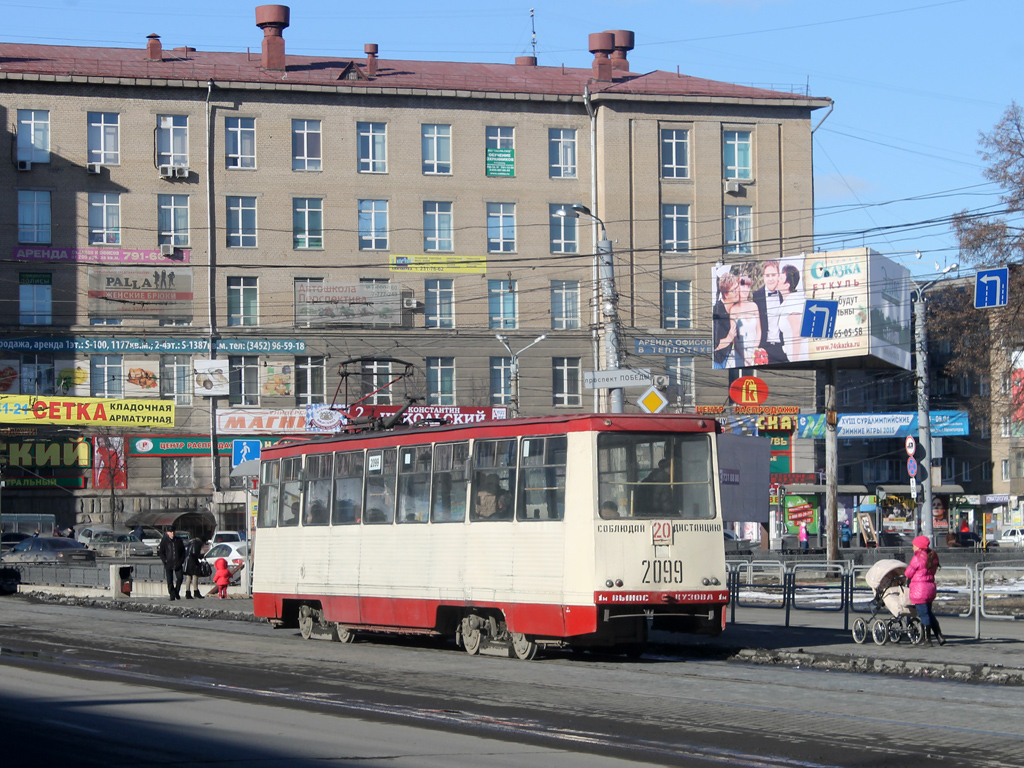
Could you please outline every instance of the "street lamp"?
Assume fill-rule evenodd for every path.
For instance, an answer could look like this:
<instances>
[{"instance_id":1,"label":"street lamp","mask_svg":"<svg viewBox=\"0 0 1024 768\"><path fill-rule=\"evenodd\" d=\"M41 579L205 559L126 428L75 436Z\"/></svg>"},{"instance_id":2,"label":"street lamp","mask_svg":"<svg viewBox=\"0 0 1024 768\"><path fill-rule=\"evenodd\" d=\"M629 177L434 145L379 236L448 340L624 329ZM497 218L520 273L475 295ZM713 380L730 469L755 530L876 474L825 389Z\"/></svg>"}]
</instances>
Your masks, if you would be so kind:
<instances>
[{"instance_id":1,"label":"street lamp","mask_svg":"<svg viewBox=\"0 0 1024 768\"><path fill-rule=\"evenodd\" d=\"M617 299L614 278L612 244L607 235L604 222L587 208L581 204L573 204L555 211L555 215L562 217L584 217L592 219L600 226L600 239L597 245L597 256L599 263L599 276L601 288L601 307L605 340L606 370L619 370L620 364L618 330ZM609 410L613 413L623 413L623 398L621 389L609 389Z\"/></svg>"},{"instance_id":2,"label":"street lamp","mask_svg":"<svg viewBox=\"0 0 1024 768\"><path fill-rule=\"evenodd\" d=\"M931 441L927 342L925 292L950 272L959 269L959 264L953 264L943 269L938 277L922 285L916 285L915 322L918 417L919 426L918 435L918 444L923 448L926 464L923 485L923 506L920 515L921 533L931 539L933 535L933 518L932 514L933 490L931 463L932 446Z\"/></svg>"},{"instance_id":3,"label":"street lamp","mask_svg":"<svg viewBox=\"0 0 1024 768\"><path fill-rule=\"evenodd\" d=\"M496 338L509 352L511 361L510 376L510 385L511 395L510 400L512 415L513 419L519 417L519 377L518 356L534 345L546 339L547 335L543 334L535 339L517 352L513 352L508 342L508 338L501 334L496 334Z\"/></svg>"}]
</instances>

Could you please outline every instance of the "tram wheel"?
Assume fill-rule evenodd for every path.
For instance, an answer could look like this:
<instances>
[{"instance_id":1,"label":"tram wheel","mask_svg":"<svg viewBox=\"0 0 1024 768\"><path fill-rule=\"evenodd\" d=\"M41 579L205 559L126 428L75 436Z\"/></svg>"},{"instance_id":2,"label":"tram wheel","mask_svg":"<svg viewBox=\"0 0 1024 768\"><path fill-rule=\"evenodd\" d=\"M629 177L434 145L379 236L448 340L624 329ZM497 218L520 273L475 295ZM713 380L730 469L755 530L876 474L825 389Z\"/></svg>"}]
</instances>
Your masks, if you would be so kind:
<instances>
[{"instance_id":1,"label":"tram wheel","mask_svg":"<svg viewBox=\"0 0 1024 768\"><path fill-rule=\"evenodd\" d=\"M532 660L536 657L539 647L535 641L528 639L525 634L512 632L511 635L511 644L513 652L518 659L526 661Z\"/></svg>"},{"instance_id":2,"label":"tram wheel","mask_svg":"<svg viewBox=\"0 0 1024 768\"><path fill-rule=\"evenodd\" d=\"M355 632L339 624L335 624L335 637L336 641L346 644L354 643L355 639Z\"/></svg>"},{"instance_id":3,"label":"tram wheel","mask_svg":"<svg viewBox=\"0 0 1024 768\"><path fill-rule=\"evenodd\" d=\"M298 622L301 635L304 640L308 640L312 638L314 626L316 622L316 618L314 609L307 605L302 605L299 610Z\"/></svg>"},{"instance_id":4,"label":"tram wheel","mask_svg":"<svg viewBox=\"0 0 1024 768\"><path fill-rule=\"evenodd\" d=\"M885 644L888 639L888 629L885 622L880 619L875 619L871 624L871 632L872 638L875 644L880 646Z\"/></svg>"},{"instance_id":5,"label":"tram wheel","mask_svg":"<svg viewBox=\"0 0 1024 768\"><path fill-rule=\"evenodd\" d=\"M857 618L854 622L852 630L853 640L858 644L862 644L866 641L868 632L867 624L863 618Z\"/></svg>"},{"instance_id":6,"label":"tram wheel","mask_svg":"<svg viewBox=\"0 0 1024 768\"><path fill-rule=\"evenodd\" d=\"M477 622L472 622L473 616L468 616L462 620L461 627L461 638L463 647L469 655L475 655L479 654L482 643L482 632L479 626L472 626Z\"/></svg>"}]
</instances>

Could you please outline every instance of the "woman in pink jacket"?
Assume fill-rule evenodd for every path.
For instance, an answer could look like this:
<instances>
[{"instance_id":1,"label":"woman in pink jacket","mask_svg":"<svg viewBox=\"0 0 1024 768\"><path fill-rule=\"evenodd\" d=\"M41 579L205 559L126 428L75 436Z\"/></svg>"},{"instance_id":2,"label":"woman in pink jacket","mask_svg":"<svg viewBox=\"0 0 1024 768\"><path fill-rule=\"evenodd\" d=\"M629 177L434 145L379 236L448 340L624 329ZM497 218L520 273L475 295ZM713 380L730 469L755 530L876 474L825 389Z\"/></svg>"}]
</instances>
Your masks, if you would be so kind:
<instances>
[{"instance_id":1,"label":"woman in pink jacket","mask_svg":"<svg viewBox=\"0 0 1024 768\"><path fill-rule=\"evenodd\" d=\"M936 597L937 591L934 577L939 565L938 554L930 548L930 539L925 536L919 536L913 539L914 554L905 570L905 576L909 582L909 599L916 609L924 628L925 636L924 641L928 646L932 645L931 637L933 633L940 645L944 645L945 641L937 619L932 612L932 604Z\"/></svg>"}]
</instances>

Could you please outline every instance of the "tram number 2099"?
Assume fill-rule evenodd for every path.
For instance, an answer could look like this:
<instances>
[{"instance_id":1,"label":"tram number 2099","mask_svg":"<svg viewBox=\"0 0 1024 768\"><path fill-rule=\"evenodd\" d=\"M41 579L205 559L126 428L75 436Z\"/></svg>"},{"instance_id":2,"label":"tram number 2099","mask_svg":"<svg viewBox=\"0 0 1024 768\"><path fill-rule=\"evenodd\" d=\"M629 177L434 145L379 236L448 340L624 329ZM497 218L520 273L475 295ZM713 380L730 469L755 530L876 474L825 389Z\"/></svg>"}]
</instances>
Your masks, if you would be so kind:
<instances>
[{"instance_id":1,"label":"tram number 2099","mask_svg":"<svg viewBox=\"0 0 1024 768\"><path fill-rule=\"evenodd\" d=\"M643 560L641 563L644 573L642 581L646 584L681 584L683 580L683 564L681 560Z\"/></svg>"}]
</instances>

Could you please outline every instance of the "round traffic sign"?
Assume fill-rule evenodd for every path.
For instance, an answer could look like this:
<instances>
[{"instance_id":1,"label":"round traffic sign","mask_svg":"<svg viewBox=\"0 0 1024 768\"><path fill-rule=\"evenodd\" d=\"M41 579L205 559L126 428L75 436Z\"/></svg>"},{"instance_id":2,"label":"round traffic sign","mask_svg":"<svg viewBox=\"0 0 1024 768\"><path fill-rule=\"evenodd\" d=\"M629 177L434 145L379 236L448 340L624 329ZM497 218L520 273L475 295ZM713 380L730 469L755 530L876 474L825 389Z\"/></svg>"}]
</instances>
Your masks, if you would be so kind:
<instances>
[{"instance_id":1,"label":"round traffic sign","mask_svg":"<svg viewBox=\"0 0 1024 768\"><path fill-rule=\"evenodd\" d=\"M911 456L907 461L907 467L908 473L911 478L915 478L918 470L918 463L915 458Z\"/></svg>"},{"instance_id":2,"label":"round traffic sign","mask_svg":"<svg viewBox=\"0 0 1024 768\"><path fill-rule=\"evenodd\" d=\"M907 436L905 442L905 446L908 456L913 456L916 451L916 446L917 446L915 438L912 436Z\"/></svg>"}]
</instances>

